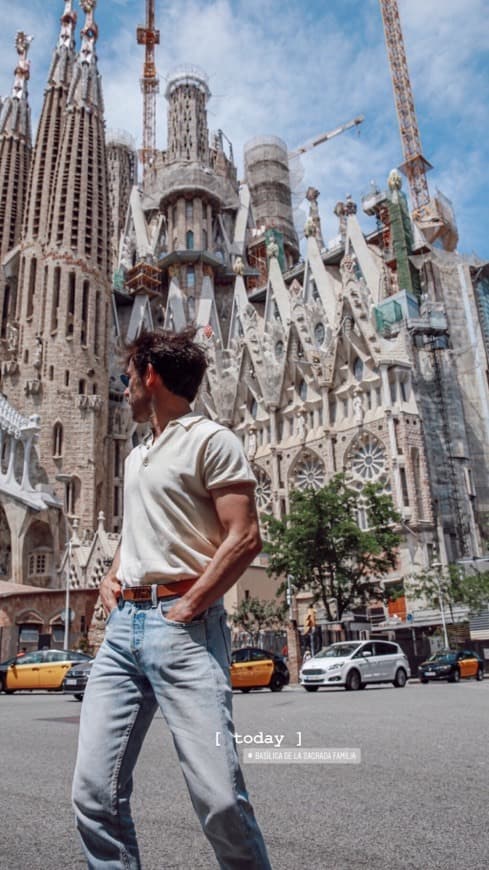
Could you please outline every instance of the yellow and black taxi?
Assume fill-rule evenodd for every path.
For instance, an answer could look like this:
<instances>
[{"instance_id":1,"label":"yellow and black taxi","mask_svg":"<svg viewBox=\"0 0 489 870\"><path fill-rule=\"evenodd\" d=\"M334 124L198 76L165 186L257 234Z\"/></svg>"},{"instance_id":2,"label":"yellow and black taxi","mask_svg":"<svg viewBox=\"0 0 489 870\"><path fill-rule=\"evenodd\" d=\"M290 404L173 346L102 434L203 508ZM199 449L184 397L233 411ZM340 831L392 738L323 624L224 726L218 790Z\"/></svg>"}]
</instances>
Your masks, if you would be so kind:
<instances>
[{"instance_id":1,"label":"yellow and black taxi","mask_svg":"<svg viewBox=\"0 0 489 870\"><path fill-rule=\"evenodd\" d=\"M289 683L289 672L284 657L256 647L245 647L232 652L231 677L231 684L233 689L239 689L243 692L247 692L253 689L268 688L273 692L278 692Z\"/></svg>"},{"instance_id":2,"label":"yellow and black taxi","mask_svg":"<svg viewBox=\"0 0 489 870\"><path fill-rule=\"evenodd\" d=\"M464 678L474 678L479 681L484 679L484 661L478 654L470 650L455 651L451 650L441 650L433 655L419 666L418 672L421 683L425 684L432 680L447 680L451 682L458 682Z\"/></svg>"},{"instance_id":3,"label":"yellow and black taxi","mask_svg":"<svg viewBox=\"0 0 489 870\"><path fill-rule=\"evenodd\" d=\"M92 658L83 652L67 650L46 649L29 652L21 656L17 656L0 664L0 690L8 694L22 690L60 690L66 673L72 667L74 662L90 660Z\"/></svg>"}]
</instances>

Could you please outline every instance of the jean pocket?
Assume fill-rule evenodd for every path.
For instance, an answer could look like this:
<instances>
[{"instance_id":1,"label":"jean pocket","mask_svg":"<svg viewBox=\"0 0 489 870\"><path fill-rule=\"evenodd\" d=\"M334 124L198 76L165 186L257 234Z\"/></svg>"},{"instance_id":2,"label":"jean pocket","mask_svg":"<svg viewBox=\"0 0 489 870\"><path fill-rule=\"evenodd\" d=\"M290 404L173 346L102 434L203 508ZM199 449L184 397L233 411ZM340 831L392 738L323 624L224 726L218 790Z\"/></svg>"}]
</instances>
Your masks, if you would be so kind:
<instances>
[{"instance_id":1,"label":"jean pocket","mask_svg":"<svg viewBox=\"0 0 489 870\"><path fill-rule=\"evenodd\" d=\"M105 628L107 628L112 620L115 613L120 609L118 605L116 605L109 613L107 617L106 618L105 624Z\"/></svg>"},{"instance_id":2,"label":"jean pocket","mask_svg":"<svg viewBox=\"0 0 489 870\"><path fill-rule=\"evenodd\" d=\"M220 617L220 626L223 638L225 651L227 658L229 667L232 662L232 655L231 634L230 629L227 623L227 616L225 612L223 612Z\"/></svg>"},{"instance_id":3,"label":"jean pocket","mask_svg":"<svg viewBox=\"0 0 489 870\"><path fill-rule=\"evenodd\" d=\"M205 621L205 614L200 614L191 620L187 622L179 621L168 619L165 613L165 606L162 602L159 606L159 612L162 619L164 623L171 626L183 628L187 629L199 625L203 625Z\"/></svg>"}]
</instances>

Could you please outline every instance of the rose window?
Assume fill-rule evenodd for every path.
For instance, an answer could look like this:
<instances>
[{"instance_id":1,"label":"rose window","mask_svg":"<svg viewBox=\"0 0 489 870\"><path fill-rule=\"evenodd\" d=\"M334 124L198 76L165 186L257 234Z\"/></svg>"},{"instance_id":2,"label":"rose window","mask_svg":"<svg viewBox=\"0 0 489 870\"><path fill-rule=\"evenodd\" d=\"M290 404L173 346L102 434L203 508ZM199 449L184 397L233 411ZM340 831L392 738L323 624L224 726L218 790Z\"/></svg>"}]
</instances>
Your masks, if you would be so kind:
<instances>
[{"instance_id":1,"label":"rose window","mask_svg":"<svg viewBox=\"0 0 489 870\"><path fill-rule=\"evenodd\" d=\"M272 495L272 485L270 477L262 469L255 465L253 469L257 482L255 494L257 505L259 510L263 510L267 508L271 501Z\"/></svg>"},{"instance_id":2,"label":"rose window","mask_svg":"<svg viewBox=\"0 0 489 870\"><path fill-rule=\"evenodd\" d=\"M386 472L386 456L385 449L379 440L370 435L366 435L365 437L355 442L349 452L349 463L353 474L361 478L366 482L375 480Z\"/></svg>"},{"instance_id":3,"label":"rose window","mask_svg":"<svg viewBox=\"0 0 489 870\"><path fill-rule=\"evenodd\" d=\"M323 463L317 457L310 455L306 455L297 462L294 469L293 477L296 488L303 490L310 488L315 489L321 488L325 483L325 471Z\"/></svg>"}]
</instances>

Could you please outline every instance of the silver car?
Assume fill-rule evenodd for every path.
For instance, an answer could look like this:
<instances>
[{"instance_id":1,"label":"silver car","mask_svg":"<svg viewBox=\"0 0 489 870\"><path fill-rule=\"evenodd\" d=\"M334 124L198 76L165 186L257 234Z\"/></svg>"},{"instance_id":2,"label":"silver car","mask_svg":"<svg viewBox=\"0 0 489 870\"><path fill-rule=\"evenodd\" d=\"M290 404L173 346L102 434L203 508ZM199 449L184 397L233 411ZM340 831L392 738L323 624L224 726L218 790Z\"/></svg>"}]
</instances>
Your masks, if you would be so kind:
<instances>
[{"instance_id":1,"label":"silver car","mask_svg":"<svg viewBox=\"0 0 489 870\"><path fill-rule=\"evenodd\" d=\"M343 686L348 690L364 689L368 684L392 682L395 687L404 687L407 680L411 675L408 660L399 644L378 640L352 641L336 643L322 650L303 664L300 674L300 681L307 692L317 691L320 686Z\"/></svg>"}]
</instances>

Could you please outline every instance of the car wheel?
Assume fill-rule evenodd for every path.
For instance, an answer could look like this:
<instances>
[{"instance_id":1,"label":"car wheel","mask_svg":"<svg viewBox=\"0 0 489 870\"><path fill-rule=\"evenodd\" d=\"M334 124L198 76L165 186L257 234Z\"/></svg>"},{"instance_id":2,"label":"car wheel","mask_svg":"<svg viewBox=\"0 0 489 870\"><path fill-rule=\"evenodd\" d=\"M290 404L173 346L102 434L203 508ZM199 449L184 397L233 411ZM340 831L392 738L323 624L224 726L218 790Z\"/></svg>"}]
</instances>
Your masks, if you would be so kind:
<instances>
[{"instance_id":1,"label":"car wheel","mask_svg":"<svg viewBox=\"0 0 489 870\"><path fill-rule=\"evenodd\" d=\"M360 690L364 690L365 689L367 684L364 682L363 681L360 685Z\"/></svg>"},{"instance_id":2,"label":"car wheel","mask_svg":"<svg viewBox=\"0 0 489 870\"><path fill-rule=\"evenodd\" d=\"M458 683L460 680L460 671L457 667L449 679L449 683L450 682Z\"/></svg>"},{"instance_id":3,"label":"car wheel","mask_svg":"<svg viewBox=\"0 0 489 870\"><path fill-rule=\"evenodd\" d=\"M355 691L360 689L362 681L361 680L360 673L355 669L354 669L348 673L347 680L346 679L345 689L351 691Z\"/></svg>"},{"instance_id":4,"label":"car wheel","mask_svg":"<svg viewBox=\"0 0 489 870\"><path fill-rule=\"evenodd\" d=\"M278 692L282 690L284 685L283 680L281 676L277 674L273 674L269 684L269 687L272 692Z\"/></svg>"},{"instance_id":5,"label":"car wheel","mask_svg":"<svg viewBox=\"0 0 489 870\"><path fill-rule=\"evenodd\" d=\"M484 678L484 670L483 668L479 668L477 672L476 677L477 681L482 681Z\"/></svg>"},{"instance_id":6,"label":"car wheel","mask_svg":"<svg viewBox=\"0 0 489 870\"><path fill-rule=\"evenodd\" d=\"M75 692L74 697L76 700L81 702L82 701L84 696L83 693L76 693Z\"/></svg>"},{"instance_id":7,"label":"car wheel","mask_svg":"<svg viewBox=\"0 0 489 870\"><path fill-rule=\"evenodd\" d=\"M407 674L403 668L398 668L393 683L395 687L403 688L406 684L407 680Z\"/></svg>"},{"instance_id":8,"label":"car wheel","mask_svg":"<svg viewBox=\"0 0 489 870\"><path fill-rule=\"evenodd\" d=\"M308 692L314 692L318 691L319 686L304 686L305 690Z\"/></svg>"},{"instance_id":9,"label":"car wheel","mask_svg":"<svg viewBox=\"0 0 489 870\"><path fill-rule=\"evenodd\" d=\"M428 684L429 680L425 677L421 677L420 680L421 683L424 684Z\"/></svg>"}]
</instances>

